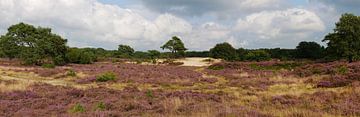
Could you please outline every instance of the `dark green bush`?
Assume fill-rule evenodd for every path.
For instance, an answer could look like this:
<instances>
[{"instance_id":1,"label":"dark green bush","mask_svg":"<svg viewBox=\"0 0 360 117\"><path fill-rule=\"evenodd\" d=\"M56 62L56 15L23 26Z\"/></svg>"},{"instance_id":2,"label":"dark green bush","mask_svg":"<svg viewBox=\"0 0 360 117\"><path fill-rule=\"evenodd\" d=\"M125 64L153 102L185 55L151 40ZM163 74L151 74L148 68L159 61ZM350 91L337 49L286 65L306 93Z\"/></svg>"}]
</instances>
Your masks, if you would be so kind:
<instances>
[{"instance_id":1,"label":"dark green bush","mask_svg":"<svg viewBox=\"0 0 360 117\"><path fill-rule=\"evenodd\" d=\"M104 73L96 77L96 81L99 82L100 82L115 81L116 79L116 75L112 72L108 72Z\"/></svg>"},{"instance_id":2,"label":"dark green bush","mask_svg":"<svg viewBox=\"0 0 360 117\"><path fill-rule=\"evenodd\" d=\"M233 61L237 59L237 52L235 48L233 48L231 44L224 42L226 43L217 44L214 48L210 49L210 57L218 59L223 59L229 61Z\"/></svg>"},{"instance_id":3,"label":"dark green bush","mask_svg":"<svg viewBox=\"0 0 360 117\"><path fill-rule=\"evenodd\" d=\"M72 49L71 48L67 54L66 53L66 57L68 61L68 62L72 63L81 64L90 64L96 61L97 57L95 55L92 51L89 51L85 49L81 49L73 48Z\"/></svg>"}]
</instances>

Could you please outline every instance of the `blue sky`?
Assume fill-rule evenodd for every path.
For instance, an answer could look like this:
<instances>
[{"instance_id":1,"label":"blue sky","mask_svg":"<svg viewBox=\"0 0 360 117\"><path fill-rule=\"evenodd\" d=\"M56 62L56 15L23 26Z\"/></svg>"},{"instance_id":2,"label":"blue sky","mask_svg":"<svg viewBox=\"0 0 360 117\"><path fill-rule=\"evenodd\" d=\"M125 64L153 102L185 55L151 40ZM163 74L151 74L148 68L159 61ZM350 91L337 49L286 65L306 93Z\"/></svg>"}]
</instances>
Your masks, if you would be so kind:
<instances>
[{"instance_id":1,"label":"blue sky","mask_svg":"<svg viewBox=\"0 0 360 117\"><path fill-rule=\"evenodd\" d=\"M333 29L335 23L342 13L349 12L359 15L360 11L360 0L72 0L0 0L0 18L0 34L5 34L8 26L19 22L23 22L38 26L49 27L56 33L67 39L70 46L81 47L99 47L107 49L116 49L118 44L126 44L131 46L138 50L160 49L160 46L173 36L179 36L190 50L207 50L218 43L227 42L237 48L241 47L246 48L293 48L301 41L313 41L318 42L325 46L321 41L325 35Z\"/></svg>"}]
</instances>

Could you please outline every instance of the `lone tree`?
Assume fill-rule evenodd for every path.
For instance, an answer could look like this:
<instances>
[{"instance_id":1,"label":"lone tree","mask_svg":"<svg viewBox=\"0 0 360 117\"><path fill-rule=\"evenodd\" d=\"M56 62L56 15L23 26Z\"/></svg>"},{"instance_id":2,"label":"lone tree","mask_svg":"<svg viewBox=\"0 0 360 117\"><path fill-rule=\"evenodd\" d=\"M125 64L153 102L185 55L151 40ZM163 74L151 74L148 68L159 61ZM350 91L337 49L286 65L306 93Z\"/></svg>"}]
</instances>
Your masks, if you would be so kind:
<instances>
[{"instance_id":1,"label":"lone tree","mask_svg":"<svg viewBox=\"0 0 360 117\"><path fill-rule=\"evenodd\" d=\"M230 44L226 42L225 43L221 43L216 45L214 48L210 49L210 57L218 59L220 58L221 59L227 60L229 61L236 60L237 56L237 52L235 48Z\"/></svg>"},{"instance_id":2,"label":"lone tree","mask_svg":"<svg viewBox=\"0 0 360 117\"><path fill-rule=\"evenodd\" d=\"M336 28L335 28L333 33L329 33L325 38L325 39L322 41L327 42L328 47L326 48L328 54L332 54L332 56L338 59L341 58L347 58L350 63L354 61L355 59L359 58L360 52L360 17L355 15L346 13L342 15L339 22L336 23Z\"/></svg>"},{"instance_id":3,"label":"lone tree","mask_svg":"<svg viewBox=\"0 0 360 117\"><path fill-rule=\"evenodd\" d=\"M186 52L187 48L185 48L184 44L181 40L181 39L176 36L173 36L175 37L171 37L173 38L167 42L162 46L161 47L163 50L166 49L170 50L174 57L183 56L185 55L185 50Z\"/></svg>"},{"instance_id":4,"label":"lone tree","mask_svg":"<svg viewBox=\"0 0 360 117\"><path fill-rule=\"evenodd\" d=\"M23 60L27 64L34 64L39 65L51 62L58 65L62 65L66 63L65 59L65 55L67 51L67 45L66 47L67 40L55 34L53 34L50 28L35 27L31 25L23 23L18 23L20 24L13 25L8 28L8 32L3 36L1 36L0 41L1 50L2 50L6 57L11 58L9 59L15 58L19 58Z\"/></svg>"},{"instance_id":5,"label":"lone tree","mask_svg":"<svg viewBox=\"0 0 360 117\"><path fill-rule=\"evenodd\" d=\"M319 44L315 42L308 42L302 41L304 42L300 42L299 44L296 48L297 58L310 59L317 59L321 58L323 54L323 50L324 50L322 46Z\"/></svg>"}]
</instances>

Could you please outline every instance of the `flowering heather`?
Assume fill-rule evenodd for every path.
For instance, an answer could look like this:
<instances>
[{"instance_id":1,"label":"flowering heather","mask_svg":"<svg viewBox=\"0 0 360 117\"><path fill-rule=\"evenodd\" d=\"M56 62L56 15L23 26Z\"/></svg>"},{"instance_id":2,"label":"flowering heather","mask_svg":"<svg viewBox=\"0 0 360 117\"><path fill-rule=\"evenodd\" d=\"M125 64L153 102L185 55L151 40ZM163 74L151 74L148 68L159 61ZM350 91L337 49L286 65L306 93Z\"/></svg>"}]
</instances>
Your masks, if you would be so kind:
<instances>
[{"instance_id":1,"label":"flowering heather","mask_svg":"<svg viewBox=\"0 0 360 117\"><path fill-rule=\"evenodd\" d=\"M149 65L129 64L114 62L100 62L89 65L82 65L72 64L51 69L47 69L37 66L25 66L17 65L5 62L0 64L0 86L2 90L0 94L0 116L119 116L189 116L193 117L204 116L215 116L224 117L229 116L268 117L279 116L302 117L315 117L327 115L332 116L360 116L360 63L331 62L327 63L269 61L265 62L225 62L216 64L220 70L206 67L190 67L159 65ZM107 73L112 73L103 80L99 81L97 76L102 76ZM71 69L77 75L67 75ZM26 83L26 86L18 86Z\"/></svg>"}]
</instances>

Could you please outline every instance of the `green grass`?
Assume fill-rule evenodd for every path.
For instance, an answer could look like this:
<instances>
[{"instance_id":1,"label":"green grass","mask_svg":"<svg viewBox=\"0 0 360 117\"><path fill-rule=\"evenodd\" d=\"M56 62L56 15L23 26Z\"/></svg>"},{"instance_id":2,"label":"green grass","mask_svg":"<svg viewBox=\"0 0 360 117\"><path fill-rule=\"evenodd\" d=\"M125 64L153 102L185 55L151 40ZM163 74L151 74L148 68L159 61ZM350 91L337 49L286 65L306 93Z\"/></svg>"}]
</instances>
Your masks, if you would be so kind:
<instances>
[{"instance_id":1,"label":"green grass","mask_svg":"<svg viewBox=\"0 0 360 117\"><path fill-rule=\"evenodd\" d=\"M79 103L75 105L70 109L71 114L72 113L81 113L85 112L85 108L80 104Z\"/></svg>"},{"instance_id":2,"label":"green grass","mask_svg":"<svg viewBox=\"0 0 360 117\"><path fill-rule=\"evenodd\" d=\"M108 72L104 73L96 77L96 81L99 82L100 82L115 81L116 79L116 75L112 72Z\"/></svg>"}]
</instances>

